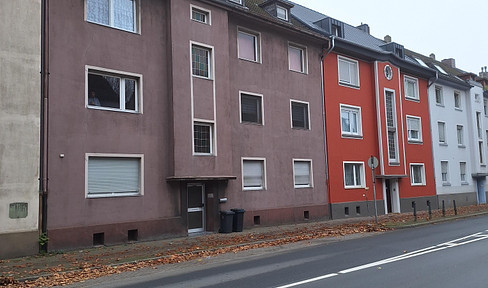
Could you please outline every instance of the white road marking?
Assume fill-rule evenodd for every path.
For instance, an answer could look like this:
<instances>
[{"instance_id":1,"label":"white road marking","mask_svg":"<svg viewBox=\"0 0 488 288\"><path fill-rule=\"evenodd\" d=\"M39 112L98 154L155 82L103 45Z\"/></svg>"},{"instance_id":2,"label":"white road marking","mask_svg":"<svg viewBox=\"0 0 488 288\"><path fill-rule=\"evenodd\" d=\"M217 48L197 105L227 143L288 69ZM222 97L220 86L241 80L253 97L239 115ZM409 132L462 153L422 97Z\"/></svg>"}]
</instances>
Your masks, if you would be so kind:
<instances>
[{"instance_id":1,"label":"white road marking","mask_svg":"<svg viewBox=\"0 0 488 288\"><path fill-rule=\"evenodd\" d=\"M339 271L340 272L328 274L296 282L281 286L275 288L289 288L337 276L366 269L373 267L395 262L439 251L446 249L468 244L479 241L488 239L488 230L480 232L446 242L436 245L414 251L400 255L389 258L366 264L362 265Z\"/></svg>"}]
</instances>

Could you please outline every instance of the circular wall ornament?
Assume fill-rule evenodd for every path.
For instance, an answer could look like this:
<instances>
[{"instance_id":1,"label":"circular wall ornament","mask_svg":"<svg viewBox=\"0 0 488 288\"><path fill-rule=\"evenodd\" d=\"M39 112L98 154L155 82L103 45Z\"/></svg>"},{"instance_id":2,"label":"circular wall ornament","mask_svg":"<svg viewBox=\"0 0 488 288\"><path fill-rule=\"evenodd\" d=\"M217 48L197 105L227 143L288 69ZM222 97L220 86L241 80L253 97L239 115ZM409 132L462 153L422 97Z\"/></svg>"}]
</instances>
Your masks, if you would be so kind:
<instances>
[{"instance_id":1,"label":"circular wall ornament","mask_svg":"<svg viewBox=\"0 0 488 288\"><path fill-rule=\"evenodd\" d=\"M391 67L388 65L387 64L384 68L384 74L387 80L391 80L393 76L393 72Z\"/></svg>"}]
</instances>

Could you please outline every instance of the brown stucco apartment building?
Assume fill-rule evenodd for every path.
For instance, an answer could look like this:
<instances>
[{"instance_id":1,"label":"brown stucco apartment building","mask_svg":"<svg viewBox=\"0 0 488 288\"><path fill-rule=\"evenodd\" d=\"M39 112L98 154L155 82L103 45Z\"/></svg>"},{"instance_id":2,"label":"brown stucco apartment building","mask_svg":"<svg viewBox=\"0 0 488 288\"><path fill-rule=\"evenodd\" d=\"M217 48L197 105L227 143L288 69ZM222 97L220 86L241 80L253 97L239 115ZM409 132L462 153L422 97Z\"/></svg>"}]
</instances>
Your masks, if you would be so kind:
<instances>
[{"instance_id":1,"label":"brown stucco apartment building","mask_svg":"<svg viewBox=\"0 0 488 288\"><path fill-rule=\"evenodd\" d=\"M46 4L48 30L45 43L48 53L44 69L49 77L46 91L48 123L46 134L48 140L47 157L48 169L46 225L51 250L152 239L208 231L218 232L220 222L219 211L234 208L245 208L244 227L266 225L326 217L329 213L326 187L320 56L328 41L291 18L289 1L235 0L230 1L150 0L119 1L113 0L48 0Z\"/></svg>"}]
</instances>

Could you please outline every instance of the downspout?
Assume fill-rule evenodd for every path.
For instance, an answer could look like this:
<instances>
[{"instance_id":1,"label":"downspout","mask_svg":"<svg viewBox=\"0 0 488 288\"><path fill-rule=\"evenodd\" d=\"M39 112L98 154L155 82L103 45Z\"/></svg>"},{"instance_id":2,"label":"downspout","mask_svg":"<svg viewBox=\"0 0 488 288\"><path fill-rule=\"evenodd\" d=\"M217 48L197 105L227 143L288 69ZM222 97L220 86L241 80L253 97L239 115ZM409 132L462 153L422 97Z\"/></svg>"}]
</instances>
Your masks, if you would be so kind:
<instances>
[{"instance_id":1,"label":"downspout","mask_svg":"<svg viewBox=\"0 0 488 288\"><path fill-rule=\"evenodd\" d=\"M47 214L48 176L48 133L48 114L49 68L49 16L48 12L49 6L48 0L42 0L41 3L41 77L40 130L40 147L39 180L40 208L40 233L46 235L47 231ZM39 247L41 251L47 251L47 243Z\"/></svg>"},{"instance_id":2,"label":"downspout","mask_svg":"<svg viewBox=\"0 0 488 288\"><path fill-rule=\"evenodd\" d=\"M336 36L332 35L329 41L329 46L322 54L320 58L321 83L322 112L323 136L324 149L326 181L327 191L329 195L328 199L329 211L329 215L330 219L333 219L332 214L332 207L330 201L330 190L329 175L328 166L327 147L326 124L325 101L324 73L324 64L323 64L325 57L331 53L335 46L335 37Z\"/></svg>"},{"instance_id":3,"label":"downspout","mask_svg":"<svg viewBox=\"0 0 488 288\"><path fill-rule=\"evenodd\" d=\"M433 127L431 119L432 119L431 108L430 100L429 89L438 79L438 72L436 71L435 75L436 76L429 79L427 89L427 95L428 99L427 99L429 115L430 129L431 141L432 161L433 165L432 166L434 177L434 187L435 191L436 199L438 206L436 207L440 207L439 204L439 197L437 192L437 188L436 177L435 178L436 173L435 166L434 147L434 143L432 140ZM434 92L434 96L432 97L435 97L435 89Z\"/></svg>"}]
</instances>

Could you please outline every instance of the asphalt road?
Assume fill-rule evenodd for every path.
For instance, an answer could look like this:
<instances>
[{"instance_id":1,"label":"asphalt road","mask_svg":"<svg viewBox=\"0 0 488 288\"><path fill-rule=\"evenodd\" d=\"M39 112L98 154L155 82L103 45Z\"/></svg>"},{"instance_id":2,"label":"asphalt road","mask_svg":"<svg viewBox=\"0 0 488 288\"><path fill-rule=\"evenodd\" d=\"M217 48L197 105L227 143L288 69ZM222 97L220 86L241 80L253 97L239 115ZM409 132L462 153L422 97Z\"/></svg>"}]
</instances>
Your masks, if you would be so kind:
<instances>
[{"instance_id":1,"label":"asphalt road","mask_svg":"<svg viewBox=\"0 0 488 288\"><path fill-rule=\"evenodd\" d=\"M400 230L331 243L326 241L306 242L295 245L262 250L255 250L237 254L228 254L210 259L202 259L195 261L111 276L85 282L72 287L199 287L223 287L228 288L251 287L277 287L281 288L296 287L433 287L488 287L488 216L483 216L439 224Z\"/></svg>"}]
</instances>

